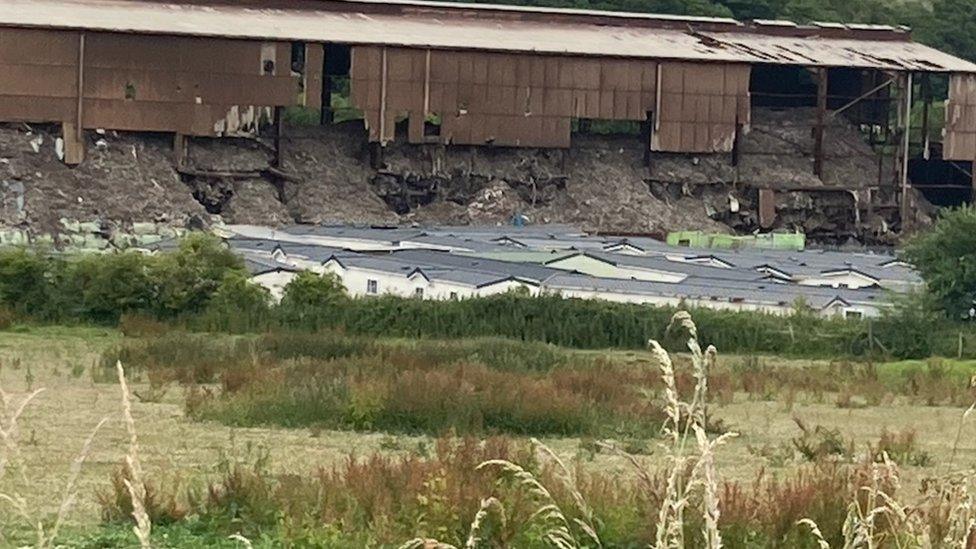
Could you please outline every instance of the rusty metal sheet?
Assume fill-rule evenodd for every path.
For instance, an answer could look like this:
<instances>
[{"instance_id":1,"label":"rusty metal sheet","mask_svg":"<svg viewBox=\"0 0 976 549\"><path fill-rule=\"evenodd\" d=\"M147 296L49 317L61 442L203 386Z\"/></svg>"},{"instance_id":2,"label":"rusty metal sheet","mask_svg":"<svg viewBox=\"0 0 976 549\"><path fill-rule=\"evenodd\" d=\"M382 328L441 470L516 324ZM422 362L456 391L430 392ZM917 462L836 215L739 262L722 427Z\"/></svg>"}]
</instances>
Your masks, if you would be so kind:
<instances>
[{"instance_id":1,"label":"rusty metal sheet","mask_svg":"<svg viewBox=\"0 0 976 549\"><path fill-rule=\"evenodd\" d=\"M77 67L79 34L71 32L52 32L44 30L5 28L0 27L0 64L26 64L49 66L64 66Z\"/></svg>"},{"instance_id":2,"label":"rusty metal sheet","mask_svg":"<svg viewBox=\"0 0 976 549\"><path fill-rule=\"evenodd\" d=\"M775 221L776 213L776 207L775 192L771 189L759 189L759 219L760 227L764 229L768 229L772 227Z\"/></svg>"},{"instance_id":3,"label":"rusty metal sheet","mask_svg":"<svg viewBox=\"0 0 976 549\"><path fill-rule=\"evenodd\" d=\"M356 80L379 79L382 55L380 47L367 47L361 46L352 49L351 54L351 67L350 78Z\"/></svg>"},{"instance_id":4,"label":"rusty metal sheet","mask_svg":"<svg viewBox=\"0 0 976 549\"><path fill-rule=\"evenodd\" d=\"M419 47L624 57L711 62L765 63L925 71L976 73L975 64L926 46L889 36L892 32L820 29L797 36L771 29L732 23L698 31L683 24L665 28L636 24L622 17L616 25L612 14L590 15L577 14L571 19L493 17L493 10L485 8L452 9L433 5L424 8L395 10L365 9L362 2L328 3L328 9L303 9L284 2L273 8L249 4L160 2L129 0L0 0L0 26L103 30L116 32L230 37L268 40L378 44Z\"/></svg>"},{"instance_id":5,"label":"rusty metal sheet","mask_svg":"<svg viewBox=\"0 0 976 549\"><path fill-rule=\"evenodd\" d=\"M324 49L321 44L307 44L305 50L304 83L303 81L304 99L304 103L307 108L318 109L322 108L323 75L325 56Z\"/></svg>"},{"instance_id":6,"label":"rusty metal sheet","mask_svg":"<svg viewBox=\"0 0 976 549\"><path fill-rule=\"evenodd\" d=\"M515 86L517 81L517 56L506 54L498 54L490 56L489 61L489 81L492 85L511 86Z\"/></svg>"},{"instance_id":7,"label":"rusty metal sheet","mask_svg":"<svg viewBox=\"0 0 976 549\"><path fill-rule=\"evenodd\" d=\"M70 120L75 117L77 102L75 98L51 98L16 96L7 96L0 99L0 119L13 122L31 122L42 121L53 122Z\"/></svg>"},{"instance_id":8,"label":"rusty metal sheet","mask_svg":"<svg viewBox=\"0 0 976 549\"><path fill-rule=\"evenodd\" d=\"M954 75L950 77L949 90L949 97L945 108L946 115L945 134L943 146L943 156L946 160L965 161L976 161L976 75Z\"/></svg>"},{"instance_id":9,"label":"rusty metal sheet","mask_svg":"<svg viewBox=\"0 0 976 549\"><path fill-rule=\"evenodd\" d=\"M182 37L157 37L86 32L81 120L84 127L140 131L173 131L203 135L211 135L254 123L254 105L277 106L293 105L298 101L299 77L290 75L290 44ZM19 58L25 45L33 47L49 45L49 51L23 57L17 65L0 64L4 77L0 87L0 103L5 105L0 119L42 122L68 122L78 118L79 45L80 37L76 32L52 30L23 31L0 28L0 58ZM281 76L261 75L261 56L269 51L278 65L284 63L288 70ZM189 62L191 58L207 59L207 63ZM51 95L63 100L49 101ZM193 70L201 66L209 70Z\"/></svg>"},{"instance_id":10,"label":"rusty metal sheet","mask_svg":"<svg viewBox=\"0 0 976 549\"><path fill-rule=\"evenodd\" d=\"M68 66L48 66L13 64L0 63L0 72L3 76L0 80L0 96L27 96L57 98L66 98L77 97L77 68Z\"/></svg>"},{"instance_id":11,"label":"rusty metal sheet","mask_svg":"<svg viewBox=\"0 0 976 549\"><path fill-rule=\"evenodd\" d=\"M458 56L455 52L435 51L431 51L431 81L439 83L456 83L458 80Z\"/></svg>"}]
</instances>

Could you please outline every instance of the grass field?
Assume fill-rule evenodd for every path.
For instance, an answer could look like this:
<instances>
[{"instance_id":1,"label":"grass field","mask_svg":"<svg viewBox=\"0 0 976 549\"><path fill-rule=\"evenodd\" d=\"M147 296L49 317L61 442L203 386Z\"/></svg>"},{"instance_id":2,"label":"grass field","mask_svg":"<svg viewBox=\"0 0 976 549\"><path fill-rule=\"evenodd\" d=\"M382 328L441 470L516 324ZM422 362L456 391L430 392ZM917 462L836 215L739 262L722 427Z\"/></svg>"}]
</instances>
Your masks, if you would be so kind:
<instances>
[{"instance_id":1,"label":"grass field","mask_svg":"<svg viewBox=\"0 0 976 549\"><path fill-rule=\"evenodd\" d=\"M915 437L904 459L923 465L902 464L901 477L908 499L922 480L952 469L976 469L976 421L959 427L966 400L972 397L969 380L976 371L976 362L920 361L865 365L719 355L714 392L720 396L710 404L709 416L739 434L716 453L716 466L725 481L751 482L760 474L783 479L808 464L798 446L821 447L825 437L842 451L866 454L886 432ZM20 466L0 480L0 493L22 497L31 518L56 515L71 465L94 427L103 418L110 418L94 439L90 454L80 471L77 502L67 515L66 536L79 536L102 529L98 494L110 492L110 478L125 456L128 440L120 415L118 383L103 382L103 353L127 343L120 333L112 329L35 327L0 332L0 381L14 404L37 388L44 388L20 419ZM227 463L245 462L267 451L267 469L274 474L299 475L340 466L354 455L428 456L436 451L438 432L395 429L367 433L363 427L312 424L291 428L276 426L228 426L227 411L239 410L216 400L219 412L188 418L186 386L155 381L150 388L150 371L132 367L132 388L137 397L133 409L145 474L157 483L194 489L220 480ZM588 432L571 437L540 433L539 438L560 457L583 470L633 479L634 470L625 457L600 449L595 441L615 438L612 432ZM646 368L651 361L647 352L557 351L565 354L548 372L523 374L535 381L548 378L564 366L560 361L611 360L619 370ZM655 433L630 433L616 440L651 469L664 464ZM27 537L31 527L4 504L0 530L8 543ZM840 378L835 372L861 369L871 372L862 385L855 376L845 381L840 392L826 378ZM792 379L791 372L806 372L797 383L783 381L745 390L742 376L751 375L762 381ZM500 371L519 356L498 357ZM220 381L215 379L198 386L219 391ZM811 432L805 439L797 420Z\"/></svg>"}]
</instances>

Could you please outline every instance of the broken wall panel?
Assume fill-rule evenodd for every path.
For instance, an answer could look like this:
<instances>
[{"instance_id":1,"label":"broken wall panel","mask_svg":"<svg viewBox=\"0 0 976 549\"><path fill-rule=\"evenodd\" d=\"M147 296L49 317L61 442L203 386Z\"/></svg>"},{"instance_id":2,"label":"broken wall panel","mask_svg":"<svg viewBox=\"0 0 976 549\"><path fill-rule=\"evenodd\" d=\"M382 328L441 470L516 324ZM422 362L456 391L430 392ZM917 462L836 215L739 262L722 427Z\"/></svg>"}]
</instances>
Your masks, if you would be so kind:
<instances>
[{"instance_id":1,"label":"broken wall panel","mask_svg":"<svg viewBox=\"0 0 976 549\"><path fill-rule=\"evenodd\" d=\"M651 148L656 151L694 153L731 152L737 125L748 126L750 117L749 86L750 67L745 65L677 63L666 62L660 65L661 93L657 126L652 138Z\"/></svg>"},{"instance_id":2,"label":"broken wall panel","mask_svg":"<svg viewBox=\"0 0 976 549\"><path fill-rule=\"evenodd\" d=\"M662 62L659 75L658 62L648 61L474 52L458 52L388 47L358 46L353 48L352 104L365 111L371 141L389 141L395 138L389 117L389 111L410 118L413 131L408 132L409 142L437 141L457 144L556 147L569 147L572 118L644 121L648 112L660 110L658 124L650 145L653 150L673 152L731 152L737 126L750 124L749 66ZM430 114L439 116L442 126L438 136L426 136L419 129ZM388 113L381 137L379 128L380 112ZM660 98L656 90L659 77L662 83Z\"/></svg>"},{"instance_id":3,"label":"broken wall panel","mask_svg":"<svg viewBox=\"0 0 976 549\"><path fill-rule=\"evenodd\" d=\"M644 120L656 101L656 63L652 61L620 60L481 52L465 52L387 47L384 65L383 47L357 46L353 48L351 75L351 98L354 105L364 111L371 141L390 141L395 137L387 118L379 129L381 114L392 111L410 118L409 142L438 141L442 143L564 148L569 146L573 118ZM442 123L438 136L425 136L420 129L424 120L434 114Z\"/></svg>"},{"instance_id":4,"label":"broken wall panel","mask_svg":"<svg viewBox=\"0 0 976 549\"><path fill-rule=\"evenodd\" d=\"M970 74L955 74L950 77L949 86L949 94L945 109L946 113L946 119L943 154L944 160L963 161L976 161L976 75Z\"/></svg>"},{"instance_id":5,"label":"broken wall panel","mask_svg":"<svg viewBox=\"0 0 976 549\"><path fill-rule=\"evenodd\" d=\"M291 72L291 43L166 36L130 35L99 32L86 33L52 30L2 28L0 32L0 114L0 120L35 122L73 122L80 119L84 127L139 131L159 131L208 136L253 129L255 116L266 107L295 105L301 102L301 75ZM81 97L78 88L79 81L83 82ZM79 70L79 58L83 58L83 65Z\"/></svg>"},{"instance_id":6,"label":"broken wall panel","mask_svg":"<svg viewBox=\"0 0 976 549\"><path fill-rule=\"evenodd\" d=\"M305 107L313 109L322 109L324 77L323 73L325 65L325 50L322 44L307 44L305 50L305 58L302 89L304 96L303 103Z\"/></svg>"}]
</instances>

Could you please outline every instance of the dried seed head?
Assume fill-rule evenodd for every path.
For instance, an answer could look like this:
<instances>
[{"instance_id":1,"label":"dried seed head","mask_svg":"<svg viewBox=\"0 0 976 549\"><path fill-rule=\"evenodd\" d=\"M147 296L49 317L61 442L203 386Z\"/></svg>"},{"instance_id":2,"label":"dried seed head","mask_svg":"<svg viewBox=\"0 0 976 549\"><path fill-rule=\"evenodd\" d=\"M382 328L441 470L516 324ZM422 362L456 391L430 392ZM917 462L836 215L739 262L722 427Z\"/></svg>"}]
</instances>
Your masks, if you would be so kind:
<instances>
[{"instance_id":1,"label":"dried seed head","mask_svg":"<svg viewBox=\"0 0 976 549\"><path fill-rule=\"evenodd\" d=\"M680 332L687 332L689 339L698 339L698 334L697 327L692 319L691 315L686 311L677 311L672 317L666 331L667 333Z\"/></svg>"}]
</instances>

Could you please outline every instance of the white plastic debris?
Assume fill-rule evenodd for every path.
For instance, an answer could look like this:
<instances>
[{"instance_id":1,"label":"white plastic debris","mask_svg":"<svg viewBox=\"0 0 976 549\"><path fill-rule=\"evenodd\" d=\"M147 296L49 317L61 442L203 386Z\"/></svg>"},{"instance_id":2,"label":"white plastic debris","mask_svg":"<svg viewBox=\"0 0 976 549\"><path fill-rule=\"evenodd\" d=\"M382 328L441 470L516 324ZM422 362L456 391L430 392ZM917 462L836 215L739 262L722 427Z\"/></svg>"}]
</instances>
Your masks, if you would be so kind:
<instances>
[{"instance_id":1,"label":"white plastic debris","mask_svg":"<svg viewBox=\"0 0 976 549\"><path fill-rule=\"evenodd\" d=\"M55 141L55 152L59 160L63 161L65 156L64 142L63 138L59 137Z\"/></svg>"},{"instance_id":2,"label":"white plastic debris","mask_svg":"<svg viewBox=\"0 0 976 549\"><path fill-rule=\"evenodd\" d=\"M106 133L105 129L101 128L98 128L94 131L99 135L105 135Z\"/></svg>"},{"instance_id":3,"label":"white plastic debris","mask_svg":"<svg viewBox=\"0 0 976 549\"><path fill-rule=\"evenodd\" d=\"M730 211L733 213L738 213L740 209L740 204L738 200L734 196L730 194L729 197L729 201Z\"/></svg>"},{"instance_id":4,"label":"white plastic debris","mask_svg":"<svg viewBox=\"0 0 976 549\"><path fill-rule=\"evenodd\" d=\"M108 147L108 142L104 139L98 139L95 143L96 148L99 149L107 149Z\"/></svg>"},{"instance_id":5,"label":"white plastic debris","mask_svg":"<svg viewBox=\"0 0 976 549\"><path fill-rule=\"evenodd\" d=\"M43 143L44 139L42 135L38 135L29 141L31 148L35 154L40 152L40 149Z\"/></svg>"}]
</instances>

